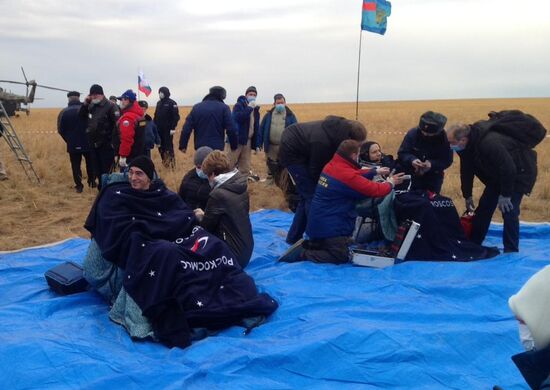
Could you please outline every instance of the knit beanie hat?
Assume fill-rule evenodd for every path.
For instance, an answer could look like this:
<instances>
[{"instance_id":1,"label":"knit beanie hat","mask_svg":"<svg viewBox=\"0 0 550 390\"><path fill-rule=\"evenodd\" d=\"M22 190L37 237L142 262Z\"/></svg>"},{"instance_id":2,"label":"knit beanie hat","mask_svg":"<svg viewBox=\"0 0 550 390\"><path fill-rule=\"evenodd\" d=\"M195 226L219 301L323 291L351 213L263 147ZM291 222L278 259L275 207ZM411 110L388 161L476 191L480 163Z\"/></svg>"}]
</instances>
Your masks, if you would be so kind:
<instances>
[{"instance_id":1,"label":"knit beanie hat","mask_svg":"<svg viewBox=\"0 0 550 390\"><path fill-rule=\"evenodd\" d=\"M213 149L207 146L202 146L195 151L194 158L194 162L195 166L201 166L203 162L206 157L213 151Z\"/></svg>"},{"instance_id":2,"label":"knit beanie hat","mask_svg":"<svg viewBox=\"0 0 550 390\"><path fill-rule=\"evenodd\" d=\"M255 86L249 86L246 90L245 95L249 93L249 92L253 92L257 94L257 90Z\"/></svg>"},{"instance_id":3,"label":"knit beanie hat","mask_svg":"<svg viewBox=\"0 0 550 390\"><path fill-rule=\"evenodd\" d=\"M279 93L278 93L274 95L274 102L279 99L282 99L286 100L283 94Z\"/></svg>"},{"instance_id":4,"label":"knit beanie hat","mask_svg":"<svg viewBox=\"0 0 550 390\"><path fill-rule=\"evenodd\" d=\"M140 168L140 169L144 171L147 176L152 180L154 179L155 166L151 159L147 156L141 155L132 160L129 165L129 168L134 167Z\"/></svg>"},{"instance_id":5,"label":"knit beanie hat","mask_svg":"<svg viewBox=\"0 0 550 390\"><path fill-rule=\"evenodd\" d=\"M99 84L95 84L90 87L90 91L89 94L92 95L96 94L103 95L104 95L104 92L102 86L98 85Z\"/></svg>"}]
</instances>

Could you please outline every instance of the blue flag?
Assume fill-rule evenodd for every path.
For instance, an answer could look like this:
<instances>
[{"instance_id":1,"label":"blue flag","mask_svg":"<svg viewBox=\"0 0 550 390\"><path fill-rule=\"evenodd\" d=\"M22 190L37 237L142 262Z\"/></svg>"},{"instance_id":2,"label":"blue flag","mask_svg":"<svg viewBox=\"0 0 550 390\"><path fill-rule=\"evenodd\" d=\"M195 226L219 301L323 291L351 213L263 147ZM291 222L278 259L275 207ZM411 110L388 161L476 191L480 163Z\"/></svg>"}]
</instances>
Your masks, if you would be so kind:
<instances>
[{"instance_id":1,"label":"blue flag","mask_svg":"<svg viewBox=\"0 0 550 390\"><path fill-rule=\"evenodd\" d=\"M362 13L361 29L383 35L385 34L387 26L387 17L389 17L391 13L391 3L384 0L363 0Z\"/></svg>"}]
</instances>

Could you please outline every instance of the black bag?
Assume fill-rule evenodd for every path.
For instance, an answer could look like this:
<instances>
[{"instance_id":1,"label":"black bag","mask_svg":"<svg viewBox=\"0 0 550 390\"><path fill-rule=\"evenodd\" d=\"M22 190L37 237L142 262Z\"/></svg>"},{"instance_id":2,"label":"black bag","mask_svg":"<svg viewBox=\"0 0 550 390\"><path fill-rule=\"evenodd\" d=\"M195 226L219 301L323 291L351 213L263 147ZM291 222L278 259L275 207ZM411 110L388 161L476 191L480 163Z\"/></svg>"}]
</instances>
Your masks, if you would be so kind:
<instances>
[{"instance_id":1,"label":"black bag","mask_svg":"<svg viewBox=\"0 0 550 390\"><path fill-rule=\"evenodd\" d=\"M532 149L545 139L547 132L543 125L532 115L524 113L519 110L504 110L506 111L491 112L487 115L491 119L477 122L476 125L480 126L513 138L528 148Z\"/></svg>"},{"instance_id":2,"label":"black bag","mask_svg":"<svg viewBox=\"0 0 550 390\"><path fill-rule=\"evenodd\" d=\"M83 275L83 270L81 266L72 262L65 262L47 271L44 275L48 284L52 290L61 295L67 295L82 292L86 290L88 286L88 283Z\"/></svg>"}]
</instances>

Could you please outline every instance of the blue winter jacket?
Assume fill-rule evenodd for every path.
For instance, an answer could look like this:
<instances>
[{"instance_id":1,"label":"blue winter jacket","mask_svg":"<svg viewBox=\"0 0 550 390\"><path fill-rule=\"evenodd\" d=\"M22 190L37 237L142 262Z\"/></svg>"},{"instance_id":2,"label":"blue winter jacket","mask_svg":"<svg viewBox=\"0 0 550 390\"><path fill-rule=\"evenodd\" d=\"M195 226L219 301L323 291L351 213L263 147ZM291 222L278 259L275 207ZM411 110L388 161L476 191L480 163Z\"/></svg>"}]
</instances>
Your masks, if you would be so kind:
<instances>
[{"instance_id":1,"label":"blue winter jacket","mask_svg":"<svg viewBox=\"0 0 550 390\"><path fill-rule=\"evenodd\" d=\"M155 145L160 145L161 141L158 131L157 126L151 117L147 113L145 116L147 123L145 130L145 147L150 150L154 148Z\"/></svg>"},{"instance_id":2,"label":"blue winter jacket","mask_svg":"<svg viewBox=\"0 0 550 390\"><path fill-rule=\"evenodd\" d=\"M254 149L259 146L258 141L258 132L260 120L259 105L253 108L248 105L247 98L242 94L238 99L236 104L234 105L232 115L236 128L238 136L238 143L241 145L246 145L249 137L250 121L251 114L254 110L254 119L253 134L251 140L251 148Z\"/></svg>"},{"instance_id":3,"label":"blue winter jacket","mask_svg":"<svg viewBox=\"0 0 550 390\"><path fill-rule=\"evenodd\" d=\"M179 142L179 150L187 149L188 144L191 134L194 129L194 146L195 150L203 146L208 146L215 150L224 150L224 132L226 132L232 150L237 148L237 136L230 109L223 101L212 95L207 95L202 102L195 105L187 117L183 127Z\"/></svg>"},{"instance_id":4,"label":"blue winter jacket","mask_svg":"<svg viewBox=\"0 0 550 390\"><path fill-rule=\"evenodd\" d=\"M58 116L58 132L67 144L67 153L81 153L90 151L90 147L86 133L87 119L79 115L79 113L82 103L78 101L69 102L68 106L61 111Z\"/></svg>"},{"instance_id":5,"label":"blue winter jacket","mask_svg":"<svg viewBox=\"0 0 550 390\"><path fill-rule=\"evenodd\" d=\"M275 108L271 108L264 116L260 125L260 130L258 133L259 138L257 144L259 147L263 147L266 154L269 150L270 140L270 134L272 117L274 109ZM291 111L289 107L285 107L286 113L285 124L285 128L297 122L297 118L293 112Z\"/></svg>"},{"instance_id":6,"label":"blue winter jacket","mask_svg":"<svg viewBox=\"0 0 550 390\"><path fill-rule=\"evenodd\" d=\"M319 179L310 208L307 222L306 233L310 239L315 240L336 237L350 237L353 232L357 215L355 208L356 202L367 197L378 198L388 195L393 188L389 182L377 183L370 180L365 176L372 174L369 170L362 170L356 162L337 153L324 168Z\"/></svg>"}]
</instances>

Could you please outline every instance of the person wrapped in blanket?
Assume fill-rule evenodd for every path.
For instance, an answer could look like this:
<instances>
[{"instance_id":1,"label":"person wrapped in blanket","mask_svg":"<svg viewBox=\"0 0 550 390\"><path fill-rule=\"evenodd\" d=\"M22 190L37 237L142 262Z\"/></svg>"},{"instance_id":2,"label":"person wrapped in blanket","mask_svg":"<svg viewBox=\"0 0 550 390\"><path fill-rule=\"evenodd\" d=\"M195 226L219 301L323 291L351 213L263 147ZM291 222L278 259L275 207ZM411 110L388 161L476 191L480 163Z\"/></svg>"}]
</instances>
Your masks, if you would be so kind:
<instances>
[{"instance_id":1,"label":"person wrapped in blanket","mask_svg":"<svg viewBox=\"0 0 550 390\"><path fill-rule=\"evenodd\" d=\"M311 205L306 231L309 240L301 240L295 244L279 258L279 261L290 262L309 260L316 262L341 264L349 262L349 246L353 241L351 237L354 230L357 215L355 208L358 201L366 197L381 198L389 195L395 186L403 181L403 173L390 176L382 183L374 182L367 177L373 173L369 170L363 170L358 162L361 143L354 140L345 140L339 146L334 156L324 168L319 179Z\"/></svg>"},{"instance_id":2,"label":"person wrapped in blanket","mask_svg":"<svg viewBox=\"0 0 550 390\"><path fill-rule=\"evenodd\" d=\"M205 337L212 332L238 324L251 328L260 324L279 306L268 294L259 292L252 278L242 270L232 250L221 240L198 226L193 212L177 194L167 189L161 180L155 178L155 168L149 157L141 156L130 162L128 174L115 174L105 177L106 181L90 212L84 226L93 236L84 264L84 275L90 284L111 304L110 318L125 327L130 336L137 338L152 338L168 346L186 347L194 340Z\"/></svg>"},{"instance_id":3,"label":"person wrapped in blanket","mask_svg":"<svg viewBox=\"0 0 550 390\"><path fill-rule=\"evenodd\" d=\"M530 278L518 292L509 298L509 306L519 322L519 331L520 339L526 351L513 356L512 359L529 385L533 389L550 389L550 266L546 266Z\"/></svg>"}]
</instances>

